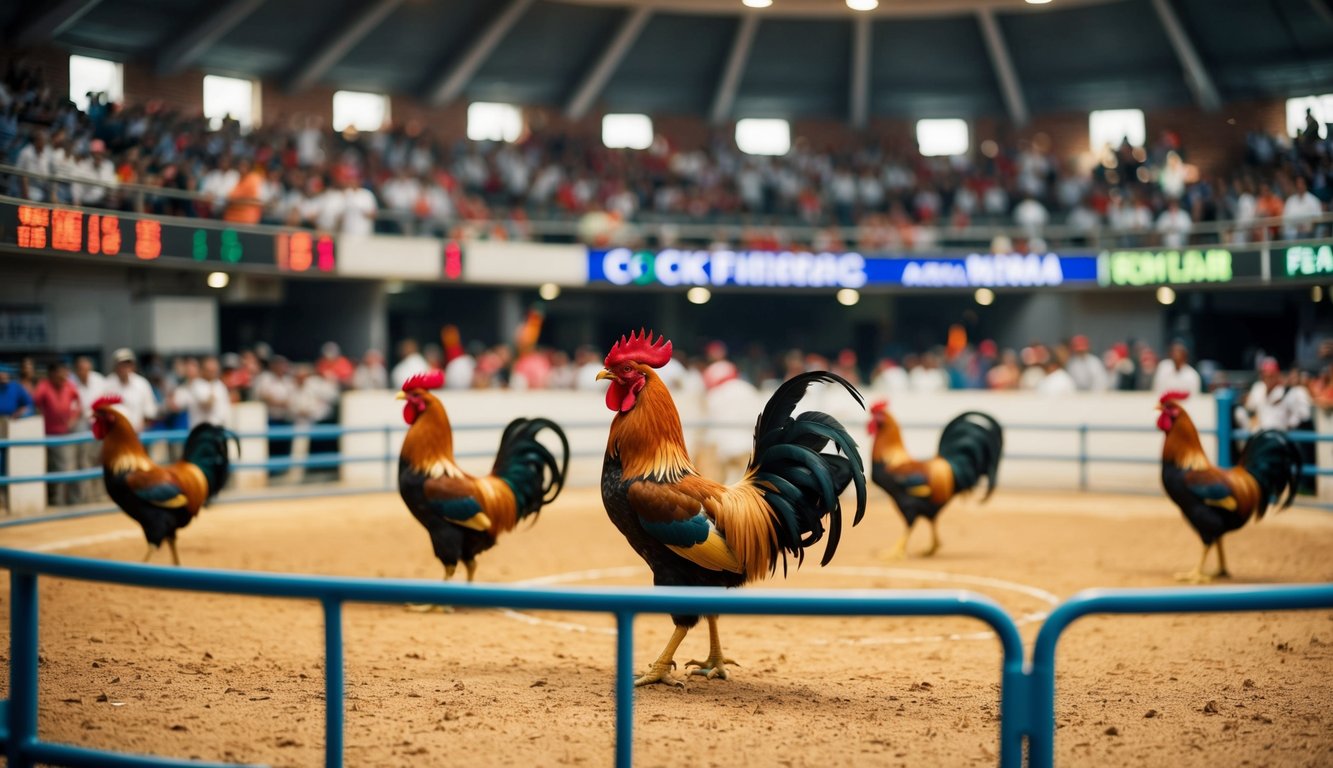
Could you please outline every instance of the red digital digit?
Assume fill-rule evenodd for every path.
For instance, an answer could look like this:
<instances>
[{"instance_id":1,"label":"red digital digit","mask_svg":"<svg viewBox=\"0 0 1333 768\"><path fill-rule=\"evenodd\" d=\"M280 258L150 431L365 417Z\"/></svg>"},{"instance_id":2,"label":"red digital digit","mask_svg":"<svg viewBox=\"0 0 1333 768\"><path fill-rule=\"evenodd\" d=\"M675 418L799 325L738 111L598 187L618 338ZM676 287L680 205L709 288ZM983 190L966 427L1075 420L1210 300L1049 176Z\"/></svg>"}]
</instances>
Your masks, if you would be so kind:
<instances>
[{"instance_id":1,"label":"red digital digit","mask_svg":"<svg viewBox=\"0 0 1333 768\"><path fill-rule=\"evenodd\" d=\"M100 224L101 216L97 214L91 214L88 216L87 237L87 253L94 255L100 254L101 250L101 228Z\"/></svg>"},{"instance_id":2,"label":"red digital digit","mask_svg":"<svg viewBox=\"0 0 1333 768\"><path fill-rule=\"evenodd\" d=\"M303 272L310 269L313 259L313 243L312 236L305 232L296 232L291 235L289 249L289 255L287 267L290 271Z\"/></svg>"},{"instance_id":3,"label":"red digital digit","mask_svg":"<svg viewBox=\"0 0 1333 768\"><path fill-rule=\"evenodd\" d=\"M315 245L315 250L319 252L319 272L332 272L334 267L333 258L333 238L326 235L319 238L319 242Z\"/></svg>"},{"instance_id":4,"label":"red digital digit","mask_svg":"<svg viewBox=\"0 0 1333 768\"><path fill-rule=\"evenodd\" d=\"M142 260L150 260L158 258L161 253L161 223L156 221L147 219L140 219L135 221L135 252L137 257Z\"/></svg>"},{"instance_id":5,"label":"red digital digit","mask_svg":"<svg viewBox=\"0 0 1333 768\"><path fill-rule=\"evenodd\" d=\"M57 209L53 211L51 244L54 249L73 252L82 251L83 243L83 215L82 211Z\"/></svg>"},{"instance_id":6,"label":"red digital digit","mask_svg":"<svg viewBox=\"0 0 1333 768\"><path fill-rule=\"evenodd\" d=\"M48 240L48 229L50 218L50 213L48 209L29 206L19 206L18 213L20 224L17 228L18 245L23 248L46 249Z\"/></svg>"},{"instance_id":7,"label":"red digital digit","mask_svg":"<svg viewBox=\"0 0 1333 768\"><path fill-rule=\"evenodd\" d=\"M101 243L103 253L111 256L118 255L121 247L121 235L119 218L114 216L103 216L101 224Z\"/></svg>"}]
</instances>

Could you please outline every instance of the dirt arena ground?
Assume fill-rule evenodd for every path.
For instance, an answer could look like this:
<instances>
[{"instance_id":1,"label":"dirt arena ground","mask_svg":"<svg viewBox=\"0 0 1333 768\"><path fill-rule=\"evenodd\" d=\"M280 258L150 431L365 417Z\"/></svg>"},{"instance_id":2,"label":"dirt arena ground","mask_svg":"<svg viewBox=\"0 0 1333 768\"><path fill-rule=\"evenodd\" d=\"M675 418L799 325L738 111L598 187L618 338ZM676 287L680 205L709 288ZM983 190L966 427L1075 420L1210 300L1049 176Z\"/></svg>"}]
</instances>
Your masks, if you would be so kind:
<instances>
[{"instance_id":1,"label":"dirt arena ground","mask_svg":"<svg viewBox=\"0 0 1333 768\"><path fill-rule=\"evenodd\" d=\"M729 682L690 678L684 690L657 686L638 692L636 758L641 766L990 765L996 760L999 651L969 620L722 618L724 649L741 663ZM40 729L43 739L161 754L299 767L322 763L322 615L312 603L164 592L44 579ZM1065 636L1060 657L1057 756L1064 765L1333 766L1333 612L1308 613L1087 619ZM347 610L347 765L610 765L612 757L613 639L609 617L578 615L509 616L493 610L420 615L396 606L351 605ZM875 491L866 521L848 534L829 570L810 563L786 583L797 588L965 586L992 595L1016 616L1042 613L1053 600L1092 586L1162 586L1197 561L1198 542L1165 498L999 491L987 506L967 502L944 513L940 555L889 564L882 556L902 526L886 497ZM195 566L379 577L435 578L441 573L424 535L393 494L213 506L181 536L181 557ZM593 490L575 490L480 560L479 580L509 582L538 578L564 583L647 584L648 573L608 521ZM1228 552L1237 583L1333 581L1333 513L1295 508L1231 536ZM114 515L2 530L0 543L116 560L137 561L144 549L140 532L126 517ZM659 652L672 626L665 616L640 618L635 660L641 669ZM683 644L679 661L706 655L706 632L700 630ZM1029 646L1040 621L1022 627ZM0 652L8 652L7 627L0 629Z\"/></svg>"}]
</instances>

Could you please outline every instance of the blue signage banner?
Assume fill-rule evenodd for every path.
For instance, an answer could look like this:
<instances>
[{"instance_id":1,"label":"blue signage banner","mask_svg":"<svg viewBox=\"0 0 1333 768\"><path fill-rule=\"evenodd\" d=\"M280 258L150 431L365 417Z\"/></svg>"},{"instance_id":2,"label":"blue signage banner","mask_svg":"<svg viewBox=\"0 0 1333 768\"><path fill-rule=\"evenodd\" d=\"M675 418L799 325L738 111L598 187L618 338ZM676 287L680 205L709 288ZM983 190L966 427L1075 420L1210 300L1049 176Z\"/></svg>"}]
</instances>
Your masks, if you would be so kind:
<instances>
[{"instance_id":1,"label":"blue signage banner","mask_svg":"<svg viewBox=\"0 0 1333 768\"><path fill-rule=\"evenodd\" d=\"M588 251L588 282L627 286L727 286L769 288L858 288L873 286L916 288L1051 287L1073 284L1095 284L1098 279L1098 257L1094 254L971 254L962 256L889 254L864 255L853 252L791 252L664 249L658 251L619 248Z\"/></svg>"}]
</instances>

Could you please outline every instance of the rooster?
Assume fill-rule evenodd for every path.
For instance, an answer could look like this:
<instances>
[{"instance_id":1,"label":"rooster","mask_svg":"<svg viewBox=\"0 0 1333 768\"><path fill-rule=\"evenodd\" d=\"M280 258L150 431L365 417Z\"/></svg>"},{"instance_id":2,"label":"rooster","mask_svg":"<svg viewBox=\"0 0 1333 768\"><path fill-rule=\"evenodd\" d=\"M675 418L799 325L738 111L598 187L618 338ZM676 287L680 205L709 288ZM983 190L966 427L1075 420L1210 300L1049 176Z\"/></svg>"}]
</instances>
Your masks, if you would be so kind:
<instances>
[{"instance_id":1,"label":"rooster","mask_svg":"<svg viewBox=\"0 0 1333 768\"><path fill-rule=\"evenodd\" d=\"M149 546L143 562L148 561L164 541L168 544L174 565L181 565L176 544L177 531L189 524L203 507L224 487L229 477L228 440L236 441L238 456L240 448L236 435L218 426L205 423L194 427L188 435L181 460L169 466L160 466L150 460L135 430L126 417L114 406L123 401L119 395L106 395L93 402L93 435L102 442L102 461L107 492L117 505L142 527Z\"/></svg>"},{"instance_id":2,"label":"rooster","mask_svg":"<svg viewBox=\"0 0 1333 768\"><path fill-rule=\"evenodd\" d=\"M1167 392L1159 398L1157 427L1165 433L1162 464L1162 483L1169 497L1180 509L1202 541L1204 548L1200 562L1194 570L1176 575L1177 580L1204 584L1215 578L1229 576L1222 544L1222 536L1241 527L1254 515L1261 519L1271 505L1281 509L1291 505L1302 474L1302 459L1296 446L1284 433L1271 430L1258 431L1247 442L1235 467L1221 470L1211 464L1204 453L1197 430L1181 404L1189 395L1185 392ZM1204 572L1209 552L1215 547L1217 551L1219 569L1211 573Z\"/></svg>"},{"instance_id":3,"label":"rooster","mask_svg":"<svg viewBox=\"0 0 1333 768\"><path fill-rule=\"evenodd\" d=\"M409 427L400 452L399 491L407 507L429 533L434 553L444 566L446 580L452 577L461 559L469 582L475 580L476 556L494 546L499 535L513 529L520 520L535 515L558 496L564 484L568 468L569 450L566 436L557 424L545 419L515 419L505 428L491 475L473 478L455 465L451 424L443 404L429 391L443 386L441 371L431 371L408 378L397 397L405 402L403 416ZM559 462L535 437L548 428L562 445L563 460Z\"/></svg>"},{"instance_id":4,"label":"rooster","mask_svg":"<svg viewBox=\"0 0 1333 768\"><path fill-rule=\"evenodd\" d=\"M837 421L824 413L806 412L793 419L791 415L811 383L826 382L841 384L861 404L861 396L846 380L828 372L802 373L783 384L769 400L756 422L753 452L742 480L729 487L700 476L687 453L680 418L668 389L654 371L671 360L671 342L643 332L624 337L611 349L597 378L610 380L605 405L616 414L610 428L601 481L603 502L612 521L653 571L655 586L737 586L773 574L781 561L785 575L789 555L802 563L806 549L822 539L828 519L828 538L821 564L828 564L837 548L842 528L841 492L854 483L857 500L854 524L860 522L866 503L864 474L856 444ZM673 615L675 630L663 653L634 684L682 684L671 676L675 652L699 616ZM686 662L692 673L726 680L728 659L722 652L716 616L709 616L710 652L706 660ZM831 442L842 456L821 452Z\"/></svg>"},{"instance_id":5,"label":"rooster","mask_svg":"<svg viewBox=\"0 0 1333 768\"><path fill-rule=\"evenodd\" d=\"M940 544L937 527L937 515L958 494L971 490L985 477L987 482L983 500L988 499L995 488L998 466L1003 447L1003 429L990 415L973 411L962 413L947 424L941 434L937 456L925 462L914 461L905 450L897 421L888 413L886 400L872 404L868 429L873 438L871 453L871 480L888 493L905 519L907 526L889 556L896 559L905 556L909 536L918 519L925 518L930 525L931 544L923 554L929 557L937 552Z\"/></svg>"}]
</instances>

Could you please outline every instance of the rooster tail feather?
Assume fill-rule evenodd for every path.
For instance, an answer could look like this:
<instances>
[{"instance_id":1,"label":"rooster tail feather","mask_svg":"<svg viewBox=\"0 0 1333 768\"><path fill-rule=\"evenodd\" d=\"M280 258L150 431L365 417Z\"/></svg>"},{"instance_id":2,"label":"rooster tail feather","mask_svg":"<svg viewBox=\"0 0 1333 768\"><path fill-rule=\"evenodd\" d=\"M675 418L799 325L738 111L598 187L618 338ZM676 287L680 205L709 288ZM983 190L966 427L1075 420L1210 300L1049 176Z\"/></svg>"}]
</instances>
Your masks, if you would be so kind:
<instances>
[{"instance_id":1,"label":"rooster tail feather","mask_svg":"<svg viewBox=\"0 0 1333 768\"><path fill-rule=\"evenodd\" d=\"M1247 443L1238 462L1259 484L1261 495L1257 511L1259 518L1265 514L1270 505L1283 510L1292 504L1303 473L1303 460L1294 442L1284 433L1271 430L1264 430L1254 434Z\"/></svg>"},{"instance_id":2,"label":"rooster tail feather","mask_svg":"<svg viewBox=\"0 0 1333 768\"><path fill-rule=\"evenodd\" d=\"M842 531L841 493L851 484L856 488L857 505L854 524L861 520L866 504L866 490L862 460L854 439L836 419L824 413L808 412L792 419L792 414L812 383L840 384L864 408L864 399L847 380L828 372L818 371L799 375L782 384L769 400L756 422L754 451L749 464L748 481L761 489L773 513L772 520L785 574L789 555L796 558L798 566L804 559L805 550L825 537L827 516L827 541L821 563L826 565L836 552ZM839 454L822 452L830 443ZM769 563L770 571L776 570L778 557Z\"/></svg>"},{"instance_id":3,"label":"rooster tail feather","mask_svg":"<svg viewBox=\"0 0 1333 768\"><path fill-rule=\"evenodd\" d=\"M203 423L193 428L187 437L183 452L183 459L199 468L208 482L208 498L213 499L227 483L230 475L230 466L228 454L228 441L235 442L238 459L240 455L240 442L235 434L217 425Z\"/></svg>"},{"instance_id":4,"label":"rooster tail feather","mask_svg":"<svg viewBox=\"0 0 1333 768\"><path fill-rule=\"evenodd\" d=\"M996 486L999 461L1003 450L1003 430L996 420L987 414L970 410L959 415L948 423L941 434L938 453L950 466L953 472L956 492L962 492L974 488L984 476L987 480L987 487L983 500L989 498Z\"/></svg>"},{"instance_id":5,"label":"rooster tail feather","mask_svg":"<svg viewBox=\"0 0 1333 768\"><path fill-rule=\"evenodd\" d=\"M562 429L552 421L541 418L528 419L518 418L509 423L503 432L492 474L502 479L514 493L519 519L538 512L542 506L551 502L559 495L566 481L570 451L567 438ZM561 459L557 459L547 447L537 440L537 434L547 430L555 434L561 446Z\"/></svg>"}]
</instances>

